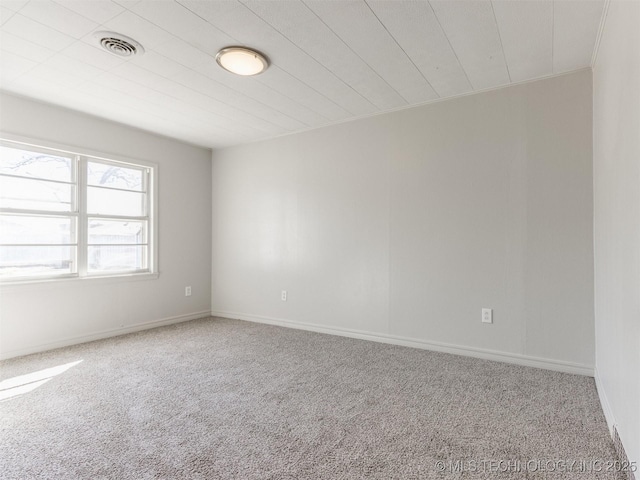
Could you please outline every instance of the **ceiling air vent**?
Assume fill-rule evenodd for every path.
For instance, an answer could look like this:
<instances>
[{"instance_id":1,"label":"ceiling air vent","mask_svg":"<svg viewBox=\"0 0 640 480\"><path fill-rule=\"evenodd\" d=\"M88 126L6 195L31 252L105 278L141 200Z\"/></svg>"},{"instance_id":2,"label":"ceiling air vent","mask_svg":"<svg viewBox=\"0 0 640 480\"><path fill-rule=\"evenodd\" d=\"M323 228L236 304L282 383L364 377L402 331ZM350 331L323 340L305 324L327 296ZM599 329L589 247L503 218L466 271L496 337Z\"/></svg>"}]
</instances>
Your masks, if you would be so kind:
<instances>
[{"instance_id":1,"label":"ceiling air vent","mask_svg":"<svg viewBox=\"0 0 640 480\"><path fill-rule=\"evenodd\" d=\"M124 35L113 32L102 31L94 33L94 38L96 38L103 49L104 49L110 53L122 57L131 57L135 55L142 55L144 52L144 48L136 41Z\"/></svg>"}]
</instances>

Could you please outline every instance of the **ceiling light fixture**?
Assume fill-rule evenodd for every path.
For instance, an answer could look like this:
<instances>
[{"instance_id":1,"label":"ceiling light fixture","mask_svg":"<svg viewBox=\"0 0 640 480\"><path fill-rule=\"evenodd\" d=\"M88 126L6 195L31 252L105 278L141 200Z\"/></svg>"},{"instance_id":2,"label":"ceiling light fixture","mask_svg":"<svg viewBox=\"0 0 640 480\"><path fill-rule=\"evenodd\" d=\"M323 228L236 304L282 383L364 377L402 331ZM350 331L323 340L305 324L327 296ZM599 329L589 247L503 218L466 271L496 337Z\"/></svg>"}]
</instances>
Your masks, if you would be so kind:
<instances>
[{"instance_id":1,"label":"ceiling light fixture","mask_svg":"<svg viewBox=\"0 0 640 480\"><path fill-rule=\"evenodd\" d=\"M216 56L216 61L221 67L230 72L238 75L247 76L256 75L261 73L268 68L269 63L266 57L257 51L243 47L227 47L220 50Z\"/></svg>"}]
</instances>

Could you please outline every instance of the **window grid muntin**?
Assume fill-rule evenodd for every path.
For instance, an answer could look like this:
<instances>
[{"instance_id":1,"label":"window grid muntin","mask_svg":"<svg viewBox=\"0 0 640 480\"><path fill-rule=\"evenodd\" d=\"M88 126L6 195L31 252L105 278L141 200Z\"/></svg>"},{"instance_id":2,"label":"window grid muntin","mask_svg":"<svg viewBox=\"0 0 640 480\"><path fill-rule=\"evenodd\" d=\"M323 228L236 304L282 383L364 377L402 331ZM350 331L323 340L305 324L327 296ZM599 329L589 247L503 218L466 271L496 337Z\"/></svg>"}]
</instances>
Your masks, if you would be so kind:
<instances>
[{"instance_id":1,"label":"window grid muntin","mask_svg":"<svg viewBox=\"0 0 640 480\"><path fill-rule=\"evenodd\" d=\"M52 247L66 247L70 249L70 271L58 274L41 274L29 275L1 276L2 281L22 280L52 278L66 278L78 276L78 255L80 248L78 241L78 181L77 170L78 156L68 152L23 143L4 140L0 140L0 145L33 153L39 153L69 159L70 172L69 173L70 181L42 178L23 175L9 174L0 172L0 176L10 178L18 178L26 181L70 185L69 211L62 210L18 208L0 206L0 216L27 216L39 218L68 218L70 222L70 240L75 240L75 243L24 243L20 244L0 243L1 248L14 248L18 247L26 249L37 247L45 248ZM31 264L35 267L38 263Z\"/></svg>"},{"instance_id":2,"label":"window grid muntin","mask_svg":"<svg viewBox=\"0 0 640 480\"><path fill-rule=\"evenodd\" d=\"M31 180L68 184L72 186L71 201L71 212L28 209L0 208L0 214L22 214L34 216L54 216L71 218L75 232L76 244L57 244L53 246L63 246L74 247L75 257L72 261L74 267L72 274L21 276L14 276L0 279L2 283L7 282L85 277L105 277L124 274L151 273L155 271L156 253L155 239L157 234L155 222L151 215L155 213L153 203L154 199L151 187L153 183L154 167L89 155L81 155L60 149L43 147L26 142L0 139L0 143L30 151L43 153L71 159L70 165L72 182L17 175L13 176ZM145 243L132 245L143 248L146 253L143 258L143 268L94 273L88 273L88 250L90 246L97 246L88 244L88 225L87 202L88 178L87 165L89 161L117 166L140 171L142 175L141 190L129 190L104 186L103 188L128 191L141 194L143 216L90 214L90 218L101 218L119 220L140 220L146 222ZM40 246L37 244L20 244L20 246ZM121 246L124 244L108 244L107 246ZM103 186L91 185L99 188Z\"/></svg>"},{"instance_id":3,"label":"window grid muntin","mask_svg":"<svg viewBox=\"0 0 640 480\"><path fill-rule=\"evenodd\" d=\"M150 237L149 230L152 226L150 214L150 200L149 183L150 169L146 167L134 165L92 157L86 157L83 159L84 167L84 174L85 187L84 191L88 193L89 187L94 188L101 188L106 190L125 191L140 194L142 203L141 208L142 215L104 214L100 214L88 213L86 209L89 203L85 202L83 225L86 235L85 248L86 261L85 265L86 271L86 276L99 276L110 275L117 272L126 273L141 273L151 271L152 248L149 241ZM116 271L90 271L89 258L89 251L90 247L110 246L116 247L128 245L111 243L101 244L90 242L88 237L89 223L93 219L100 219L118 221L143 221L146 225L145 231L146 243L141 243L131 244L132 247L143 247L145 253L142 260L142 268ZM134 170L139 170L142 174L142 181L141 190L125 189L117 187L110 187L106 185L93 185L88 183L88 162L107 164L107 165L120 166Z\"/></svg>"},{"instance_id":4,"label":"window grid muntin","mask_svg":"<svg viewBox=\"0 0 640 480\"><path fill-rule=\"evenodd\" d=\"M88 180L88 170L87 173L87 186L103 188L112 188L115 190L129 191L139 193L148 193L148 184L147 180L150 173L150 168L145 166L129 164L127 163L111 160L91 156L87 156L86 159L87 163L98 163L106 165L110 165L116 167L120 167L132 170L139 170L142 174L142 181L141 190L127 189L116 187L111 187L107 185L100 185L90 184Z\"/></svg>"},{"instance_id":5,"label":"window grid muntin","mask_svg":"<svg viewBox=\"0 0 640 480\"><path fill-rule=\"evenodd\" d=\"M18 246L22 245L26 246L33 245L61 245L78 246L78 235L77 216L75 213L69 214L41 213L37 211L2 211L0 213L0 217L28 217L42 219L70 219L70 231L69 236L70 240L76 240L68 243L16 243L0 242L0 246Z\"/></svg>"},{"instance_id":6,"label":"window grid muntin","mask_svg":"<svg viewBox=\"0 0 640 480\"><path fill-rule=\"evenodd\" d=\"M56 248L67 249L70 253L68 270L63 273L55 274L51 274L50 272L40 273L33 273L26 275L19 275L13 276L0 274L0 281L4 282L16 280L23 281L23 280L42 279L74 278L78 276L76 269L77 263L73 260L77 257L78 245L45 245L31 244L29 245L19 245L19 247L27 249L34 248ZM33 263L25 267L27 268L35 268L39 265L37 263ZM10 245L6 248L12 248Z\"/></svg>"},{"instance_id":7,"label":"window grid muntin","mask_svg":"<svg viewBox=\"0 0 640 480\"><path fill-rule=\"evenodd\" d=\"M0 177L18 179L23 180L28 182L49 183L69 186L70 190L69 197L69 205L68 210L60 210L37 208L35 208L0 207L0 211L39 211L57 213L57 212L64 213L73 213L77 211L77 184L66 182L46 180L30 177L17 176L13 175L0 174ZM44 203L44 200L27 199L26 201ZM14 200L21 200L18 198L8 198L9 201ZM67 205L63 202L56 202L60 205Z\"/></svg>"},{"instance_id":8,"label":"window grid muntin","mask_svg":"<svg viewBox=\"0 0 640 480\"><path fill-rule=\"evenodd\" d=\"M0 175L7 176L13 176L21 178L46 181L73 184L77 184L77 154L59 149L49 148L31 144L2 139L0 139L0 146L5 146L11 148L29 151L30 152L51 155L57 157L66 158L70 160L70 181L65 181L19 175L8 174L0 172Z\"/></svg>"}]
</instances>

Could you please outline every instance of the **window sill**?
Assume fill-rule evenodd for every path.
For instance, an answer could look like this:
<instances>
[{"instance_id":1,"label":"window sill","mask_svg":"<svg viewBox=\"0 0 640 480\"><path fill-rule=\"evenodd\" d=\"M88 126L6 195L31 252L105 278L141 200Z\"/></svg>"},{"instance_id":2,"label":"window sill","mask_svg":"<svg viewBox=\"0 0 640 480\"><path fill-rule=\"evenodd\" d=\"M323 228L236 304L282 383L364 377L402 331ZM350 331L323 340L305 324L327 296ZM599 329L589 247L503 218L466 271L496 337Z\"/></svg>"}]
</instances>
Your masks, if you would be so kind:
<instances>
[{"instance_id":1,"label":"window sill","mask_svg":"<svg viewBox=\"0 0 640 480\"><path fill-rule=\"evenodd\" d=\"M30 279L9 281L9 280L0 282L0 289L2 289L31 286L36 287L40 286L45 287L53 286L78 285L96 285L120 283L126 282L154 280L159 278L159 272L146 272L142 273L120 274L109 275L89 276L82 277L44 278L40 279L34 278Z\"/></svg>"}]
</instances>

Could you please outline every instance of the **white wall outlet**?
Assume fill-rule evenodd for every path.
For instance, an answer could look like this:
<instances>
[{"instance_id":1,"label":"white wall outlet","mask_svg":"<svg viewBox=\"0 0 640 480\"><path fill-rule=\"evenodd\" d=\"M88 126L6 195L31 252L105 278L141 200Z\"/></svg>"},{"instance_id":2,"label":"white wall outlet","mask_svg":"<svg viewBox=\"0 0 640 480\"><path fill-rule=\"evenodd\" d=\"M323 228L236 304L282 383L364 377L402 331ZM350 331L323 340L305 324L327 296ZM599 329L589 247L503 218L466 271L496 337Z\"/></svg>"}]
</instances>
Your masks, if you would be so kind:
<instances>
[{"instance_id":1,"label":"white wall outlet","mask_svg":"<svg viewBox=\"0 0 640 480\"><path fill-rule=\"evenodd\" d=\"M482 310L482 323L493 323L493 316L492 309L484 308Z\"/></svg>"},{"instance_id":2,"label":"white wall outlet","mask_svg":"<svg viewBox=\"0 0 640 480\"><path fill-rule=\"evenodd\" d=\"M281 295L281 300L286 302L287 300L287 292L286 290L282 290Z\"/></svg>"},{"instance_id":3,"label":"white wall outlet","mask_svg":"<svg viewBox=\"0 0 640 480\"><path fill-rule=\"evenodd\" d=\"M185 289L185 296L189 297L190 295L191 297L192 293L191 286L186 286Z\"/></svg>"}]
</instances>

